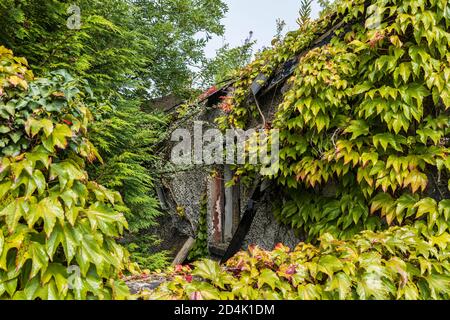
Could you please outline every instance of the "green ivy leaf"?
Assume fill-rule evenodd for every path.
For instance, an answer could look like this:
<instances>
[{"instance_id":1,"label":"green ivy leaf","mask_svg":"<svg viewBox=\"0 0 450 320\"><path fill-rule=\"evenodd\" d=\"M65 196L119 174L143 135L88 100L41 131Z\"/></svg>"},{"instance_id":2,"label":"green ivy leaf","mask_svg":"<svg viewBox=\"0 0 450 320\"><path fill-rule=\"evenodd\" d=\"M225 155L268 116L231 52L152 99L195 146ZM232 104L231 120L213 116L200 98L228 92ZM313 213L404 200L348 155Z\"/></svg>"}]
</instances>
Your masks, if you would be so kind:
<instances>
[{"instance_id":1,"label":"green ivy leaf","mask_svg":"<svg viewBox=\"0 0 450 320\"><path fill-rule=\"evenodd\" d=\"M279 278L276 274L276 273L269 269L263 269L260 274L258 278L258 288L262 288L264 284L265 284L269 285L274 291L279 282Z\"/></svg>"},{"instance_id":2,"label":"green ivy leaf","mask_svg":"<svg viewBox=\"0 0 450 320\"><path fill-rule=\"evenodd\" d=\"M337 257L330 255L326 255L321 257L320 258L317 265L318 266L318 270L326 274L332 278L333 274L337 272L342 270L343 266L342 262Z\"/></svg>"},{"instance_id":3,"label":"green ivy leaf","mask_svg":"<svg viewBox=\"0 0 450 320\"><path fill-rule=\"evenodd\" d=\"M365 136L369 134L369 126L366 121L362 120L353 120L350 125L345 131L345 133L351 133L353 134L350 140L354 140L360 136Z\"/></svg>"}]
</instances>

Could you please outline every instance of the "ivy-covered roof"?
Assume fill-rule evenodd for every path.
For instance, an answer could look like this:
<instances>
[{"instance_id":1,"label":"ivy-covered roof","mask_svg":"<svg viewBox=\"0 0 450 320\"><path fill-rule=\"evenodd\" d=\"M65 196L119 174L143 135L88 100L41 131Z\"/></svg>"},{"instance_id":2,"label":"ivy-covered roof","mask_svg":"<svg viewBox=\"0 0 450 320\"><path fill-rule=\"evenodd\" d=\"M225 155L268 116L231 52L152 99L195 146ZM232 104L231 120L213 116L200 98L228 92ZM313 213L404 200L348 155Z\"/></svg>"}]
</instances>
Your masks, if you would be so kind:
<instances>
[{"instance_id":1,"label":"ivy-covered roof","mask_svg":"<svg viewBox=\"0 0 450 320\"><path fill-rule=\"evenodd\" d=\"M259 96L279 81L286 81L287 89L276 109L271 128L281 130L280 171L272 177L283 189L287 201L278 214L279 219L313 238L328 232L347 238L364 229L380 230L394 224L416 224L421 228L441 233L450 227L447 205L450 162L448 155L450 88L448 84L450 76L450 11L448 0L347 0L336 2L333 9L316 21L303 25L299 30L289 33L283 41L258 55L254 61L241 71L233 89L224 117L216 120L223 129L230 127L243 128L260 116L258 104L251 89L258 80L261 84ZM237 170L238 177L250 176L259 168L247 165ZM326 191L333 184L332 196Z\"/></svg>"}]
</instances>

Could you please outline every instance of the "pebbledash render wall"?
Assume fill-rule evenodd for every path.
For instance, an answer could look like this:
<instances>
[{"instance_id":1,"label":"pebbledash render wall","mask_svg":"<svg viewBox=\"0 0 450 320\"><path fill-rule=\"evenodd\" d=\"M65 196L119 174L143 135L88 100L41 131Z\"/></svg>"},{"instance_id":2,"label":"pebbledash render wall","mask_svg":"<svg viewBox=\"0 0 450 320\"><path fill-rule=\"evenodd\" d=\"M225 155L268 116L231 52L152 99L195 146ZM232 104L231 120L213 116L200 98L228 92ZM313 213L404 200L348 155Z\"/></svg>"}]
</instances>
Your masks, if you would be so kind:
<instances>
[{"instance_id":1,"label":"pebbledash render wall","mask_svg":"<svg viewBox=\"0 0 450 320\"><path fill-rule=\"evenodd\" d=\"M196 238L198 230L198 223L201 210L201 200L203 195L207 194L207 203L208 247L213 258L220 258L225 252L238 226L250 198L250 190L242 185L228 188L224 184L232 175L230 168L225 165L213 165L177 166L170 162L171 149L178 143L172 142L169 138L164 144L163 160L169 163L168 169L161 175L158 187L158 194L165 214L159 219L159 226L150 231L157 234L163 241L154 251L164 249L171 250L175 256L189 237ZM276 195L279 191L273 186L265 190L261 199L255 203L256 212L253 221L247 234L241 243L241 248L245 249L251 244L260 246L265 249L273 249L276 244L281 242L293 248L301 241L289 227L279 224L276 220L273 213L274 200L280 198ZM188 121L184 120L173 126L189 130L193 136L194 121L202 121L204 130L216 127L214 119L222 114L221 110L208 100L197 107L199 111L190 117ZM269 96L261 101L261 106L265 113L270 117L276 103L279 103L280 92L273 92L275 96Z\"/></svg>"}]
</instances>

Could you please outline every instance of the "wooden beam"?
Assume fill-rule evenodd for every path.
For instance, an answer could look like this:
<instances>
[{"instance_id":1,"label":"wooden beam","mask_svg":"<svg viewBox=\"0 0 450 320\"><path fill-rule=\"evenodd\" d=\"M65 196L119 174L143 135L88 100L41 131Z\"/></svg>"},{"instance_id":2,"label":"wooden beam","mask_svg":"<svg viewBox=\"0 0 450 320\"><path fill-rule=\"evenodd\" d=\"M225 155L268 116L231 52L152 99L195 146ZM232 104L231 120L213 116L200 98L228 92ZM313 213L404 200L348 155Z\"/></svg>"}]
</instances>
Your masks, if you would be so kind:
<instances>
[{"instance_id":1,"label":"wooden beam","mask_svg":"<svg viewBox=\"0 0 450 320\"><path fill-rule=\"evenodd\" d=\"M190 251L194 246L196 241L194 238L190 237L189 237L175 258L172 263L173 266L182 264L186 259L188 256Z\"/></svg>"},{"instance_id":2,"label":"wooden beam","mask_svg":"<svg viewBox=\"0 0 450 320\"><path fill-rule=\"evenodd\" d=\"M233 209L233 215L232 219L233 223L233 231L232 229L233 236L237 230L238 227L241 219L241 210L240 205L241 201L240 196L240 184L239 184L232 186L233 192L233 206L232 211Z\"/></svg>"}]
</instances>

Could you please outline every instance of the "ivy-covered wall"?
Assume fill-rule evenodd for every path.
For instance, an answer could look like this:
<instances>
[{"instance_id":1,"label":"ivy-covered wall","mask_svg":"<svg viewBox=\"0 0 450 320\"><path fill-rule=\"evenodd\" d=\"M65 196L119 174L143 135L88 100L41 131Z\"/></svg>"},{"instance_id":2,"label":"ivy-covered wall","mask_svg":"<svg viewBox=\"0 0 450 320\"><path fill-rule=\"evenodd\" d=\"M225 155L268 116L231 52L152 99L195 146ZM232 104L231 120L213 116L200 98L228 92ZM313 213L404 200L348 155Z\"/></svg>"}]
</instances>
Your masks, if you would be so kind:
<instances>
[{"instance_id":1,"label":"ivy-covered wall","mask_svg":"<svg viewBox=\"0 0 450 320\"><path fill-rule=\"evenodd\" d=\"M450 91L448 83L450 75L449 34L450 12L447 0L414 1L386 0L372 1L338 1L334 12L289 34L283 43L264 52L241 73L241 79L236 83L229 114L217 120L222 127L247 127L259 114L249 89L256 76L261 73L270 78L283 63L294 56L299 56L300 61L294 73L288 80L289 87L277 109L271 126L281 131L280 171L271 178L284 190L286 200L276 214L280 221L305 232L310 241L327 232L342 238L349 238L363 230L381 230L393 225L414 225L425 233L440 235L449 228L448 186L450 165L448 150ZM311 49L315 39L335 27L335 35L328 44ZM248 165L238 170L238 176L250 178L257 168Z\"/></svg>"},{"instance_id":2,"label":"ivy-covered wall","mask_svg":"<svg viewBox=\"0 0 450 320\"><path fill-rule=\"evenodd\" d=\"M335 299L448 299L450 291L450 234L450 160L449 156L450 98L450 9L449 0L342 0L333 4L318 21L303 24L299 30L288 34L283 41L259 54L255 61L242 70L233 91L226 100L225 116L216 119L221 128L249 128L262 123L267 130L279 129L281 141L280 170L269 179L280 191L275 215L278 220L303 234L307 240L292 250L279 243L272 252L254 246L237 254L224 265L208 260L196 262L192 266L178 267L167 272L173 279L147 295L153 299L292 299L296 300ZM296 57L299 63L287 81L281 103L277 104L274 116L267 121L261 116L262 110L251 91L252 84L264 75L269 84L288 61ZM254 181L259 168L253 164L236 167L236 181Z\"/></svg>"}]
</instances>

